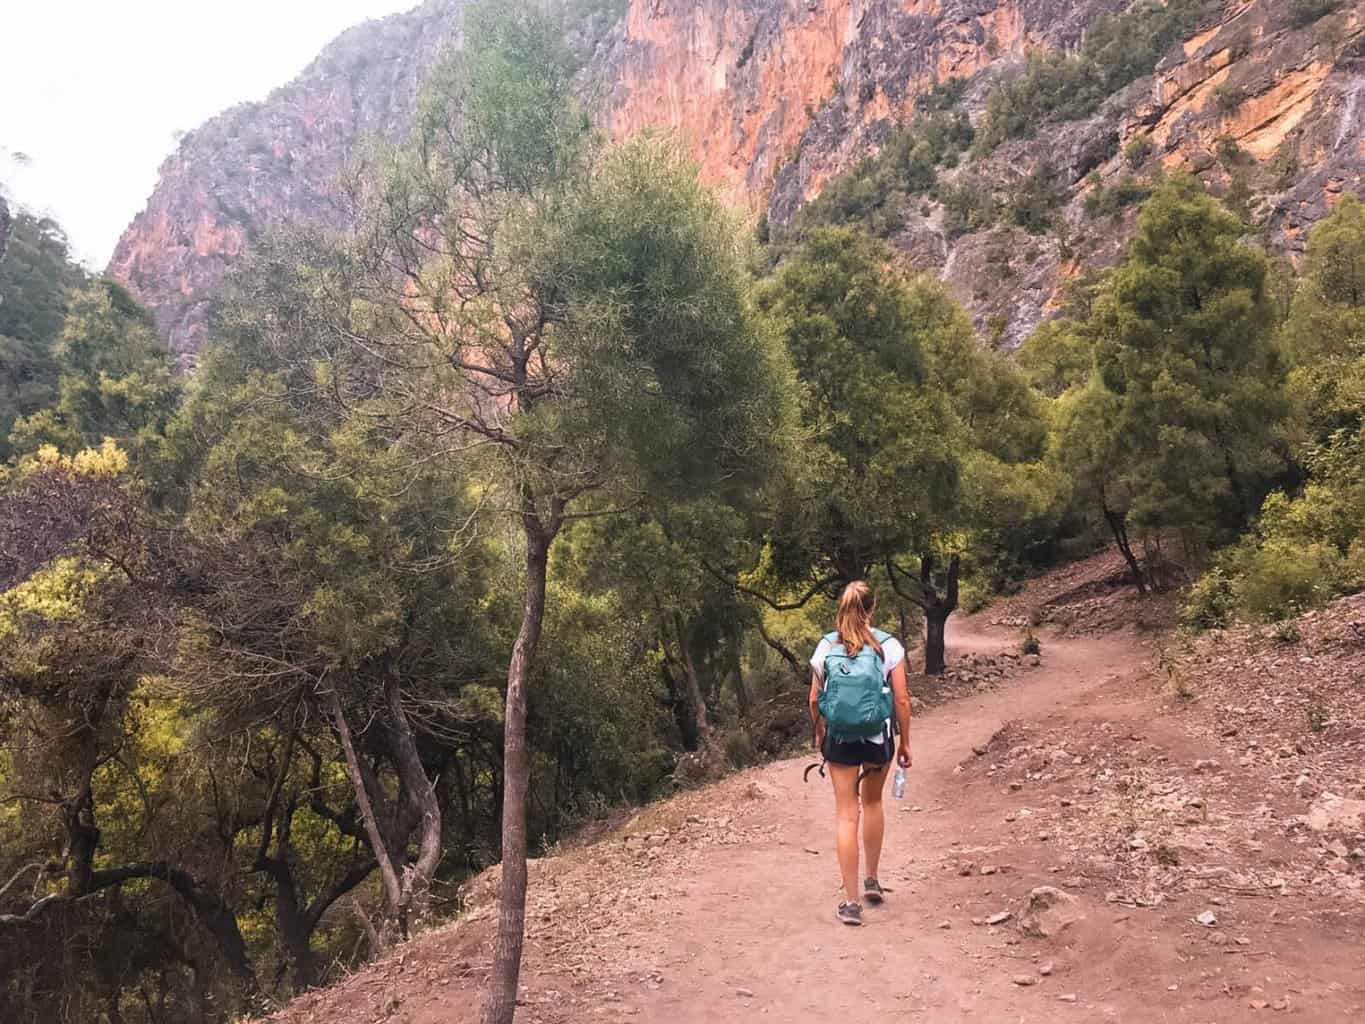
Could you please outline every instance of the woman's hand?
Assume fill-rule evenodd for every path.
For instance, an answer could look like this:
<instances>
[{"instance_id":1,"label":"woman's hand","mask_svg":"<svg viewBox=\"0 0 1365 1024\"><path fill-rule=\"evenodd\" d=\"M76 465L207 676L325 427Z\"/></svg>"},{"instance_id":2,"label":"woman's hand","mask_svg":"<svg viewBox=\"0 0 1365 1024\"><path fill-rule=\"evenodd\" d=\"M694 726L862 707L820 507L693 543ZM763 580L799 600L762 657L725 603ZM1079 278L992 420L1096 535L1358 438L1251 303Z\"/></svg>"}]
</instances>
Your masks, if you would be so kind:
<instances>
[{"instance_id":1,"label":"woman's hand","mask_svg":"<svg viewBox=\"0 0 1365 1024\"><path fill-rule=\"evenodd\" d=\"M912 766L912 757L908 742L902 740L899 746L897 754L897 761L900 767L908 769Z\"/></svg>"}]
</instances>

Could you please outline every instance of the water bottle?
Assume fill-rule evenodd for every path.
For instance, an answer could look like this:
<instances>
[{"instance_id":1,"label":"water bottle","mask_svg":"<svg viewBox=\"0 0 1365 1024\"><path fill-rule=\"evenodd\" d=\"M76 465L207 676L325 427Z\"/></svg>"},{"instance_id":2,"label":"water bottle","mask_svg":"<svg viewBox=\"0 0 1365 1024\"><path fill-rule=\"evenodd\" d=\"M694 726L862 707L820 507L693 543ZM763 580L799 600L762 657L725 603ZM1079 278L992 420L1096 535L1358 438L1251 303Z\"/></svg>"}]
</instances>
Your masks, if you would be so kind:
<instances>
[{"instance_id":1,"label":"water bottle","mask_svg":"<svg viewBox=\"0 0 1365 1024\"><path fill-rule=\"evenodd\" d=\"M893 799L900 800L904 798L906 782L906 772L904 767L898 765L893 778Z\"/></svg>"}]
</instances>

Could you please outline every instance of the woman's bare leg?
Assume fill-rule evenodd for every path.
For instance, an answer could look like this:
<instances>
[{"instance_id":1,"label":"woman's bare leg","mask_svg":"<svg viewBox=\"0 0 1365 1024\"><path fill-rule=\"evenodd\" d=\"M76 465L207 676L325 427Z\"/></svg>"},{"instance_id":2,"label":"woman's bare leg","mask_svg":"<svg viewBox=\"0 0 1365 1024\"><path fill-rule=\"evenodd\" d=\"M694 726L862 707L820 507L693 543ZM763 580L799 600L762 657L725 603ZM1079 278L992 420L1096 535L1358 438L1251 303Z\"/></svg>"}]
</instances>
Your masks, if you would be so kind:
<instances>
[{"instance_id":1,"label":"woman's bare leg","mask_svg":"<svg viewBox=\"0 0 1365 1024\"><path fill-rule=\"evenodd\" d=\"M859 903L861 882L858 876L858 826L859 822L858 777L860 769L856 767L831 764L828 767L835 795L836 823L836 842L837 854L847 902Z\"/></svg>"},{"instance_id":2,"label":"woman's bare leg","mask_svg":"<svg viewBox=\"0 0 1365 1024\"><path fill-rule=\"evenodd\" d=\"M862 807L862 837L868 877L877 879L884 836L884 814L883 797L885 785L890 774L889 765L868 766L860 787Z\"/></svg>"}]
</instances>

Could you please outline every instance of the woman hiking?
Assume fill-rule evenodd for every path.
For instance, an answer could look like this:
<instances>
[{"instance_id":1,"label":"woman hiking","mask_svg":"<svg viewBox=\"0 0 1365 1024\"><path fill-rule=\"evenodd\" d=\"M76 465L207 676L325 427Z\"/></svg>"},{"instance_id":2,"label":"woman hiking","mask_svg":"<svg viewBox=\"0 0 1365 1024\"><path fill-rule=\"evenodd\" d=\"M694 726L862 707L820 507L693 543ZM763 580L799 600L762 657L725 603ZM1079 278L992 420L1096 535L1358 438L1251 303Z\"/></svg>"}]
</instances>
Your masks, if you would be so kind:
<instances>
[{"instance_id":1,"label":"woman hiking","mask_svg":"<svg viewBox=\"0 0 1365 1024\"><path fill-rule=\"evenodd\" d=\"M883 903L884 891L877 878L884 833L883 794L893 756L903 769L912 765L908 739L911 711L905 668L905 651L899 640L871 626L876 599L866 581L853 581L842 591L836 615L836 630L822 638L811 659L812 679L809 704L817 748L828 765L835 796L837 851L845 897L837 907L837 916L845 925L862 924L861 898L873 905ZM860 890L858 836L861 803L862 837L867 871Z\"/></svg>"}]
</instances>

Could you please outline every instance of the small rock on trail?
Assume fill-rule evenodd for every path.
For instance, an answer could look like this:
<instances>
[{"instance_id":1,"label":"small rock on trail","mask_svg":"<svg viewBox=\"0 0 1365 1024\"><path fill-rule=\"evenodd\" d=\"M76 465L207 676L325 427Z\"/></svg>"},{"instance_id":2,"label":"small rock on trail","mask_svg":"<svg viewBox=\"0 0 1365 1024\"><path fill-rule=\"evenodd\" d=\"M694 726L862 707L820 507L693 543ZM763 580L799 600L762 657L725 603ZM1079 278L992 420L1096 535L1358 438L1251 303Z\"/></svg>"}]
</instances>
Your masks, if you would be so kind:
<instances>
[{"instance_id":1,"label":"small rock on trail","mask_svg":"<svg viewBox=\"0 0 1365 1024\"><path fill-rule=\"evenodd\" d=\"M1343 798L1331 793L1323 793L1310 807L1304 821L1308 828L1315 832L1328 832L1332 831L1353 832L1365 831L1365 800Z\"/></svg>"},{"instance_id":2,"label":"small rock on trail","mask_svg":"<svg viewBox=\"0 0 1365 1024\"><path fill-rule=\"evenodd\" d=\"M1053 886L1039 886L1030 891L1028 906L1019 919L1020 930L1026 935L1038 938L1050 938L1065 930L1086 917L1080 899Z\"/></svg>"}]
</instances>

